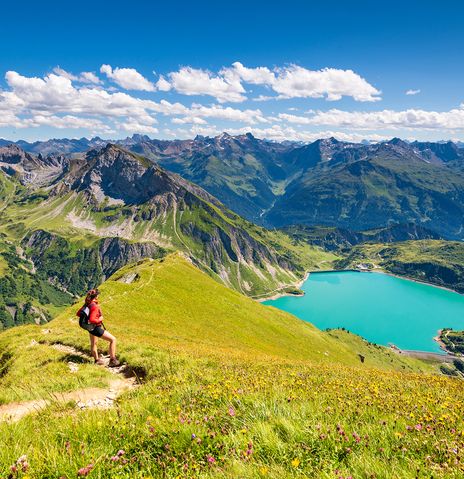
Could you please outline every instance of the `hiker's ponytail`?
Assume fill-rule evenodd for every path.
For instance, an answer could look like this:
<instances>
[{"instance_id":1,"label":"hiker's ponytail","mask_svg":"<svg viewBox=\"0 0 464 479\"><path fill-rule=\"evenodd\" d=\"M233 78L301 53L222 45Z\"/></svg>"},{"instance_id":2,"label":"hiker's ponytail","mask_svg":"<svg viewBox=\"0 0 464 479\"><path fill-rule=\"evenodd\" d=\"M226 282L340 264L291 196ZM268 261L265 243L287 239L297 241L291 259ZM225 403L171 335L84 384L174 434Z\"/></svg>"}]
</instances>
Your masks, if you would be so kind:
<instances>
[{"instance_id":1,"label":"hiker's ponytail","mask_svg":"<svg viewBox=\"0 0 464 479\"><path fill-rule=\"evenodd\" d=\"M99 294L99 290L97 289L93 289L89 291L88 292L85 299L85 304L88 305L97 298Z\"/></svg>"}]
</instances>

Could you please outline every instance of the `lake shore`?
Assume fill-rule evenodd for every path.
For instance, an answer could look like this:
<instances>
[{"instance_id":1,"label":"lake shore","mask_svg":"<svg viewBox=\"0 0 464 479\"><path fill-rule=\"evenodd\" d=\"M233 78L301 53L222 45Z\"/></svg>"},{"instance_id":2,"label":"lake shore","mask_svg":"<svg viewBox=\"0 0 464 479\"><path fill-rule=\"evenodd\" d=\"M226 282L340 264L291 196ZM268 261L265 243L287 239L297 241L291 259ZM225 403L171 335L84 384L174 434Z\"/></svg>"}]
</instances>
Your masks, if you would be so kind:
<instances>
[{"instance_id":1,"label":"lake shore","mask_svg":"<svg viewBox=\"0 0 464 479\"><path fill-rule=\"evenodd\" d=\"M440 339L441 335L443 330L441 328L438 332L437 336L436 336L432 339L437 342L440 347L443 351L449 354L451 354L451 352L447 350L445 343Z\"/></svg>"},{"instance_id":2,"label":"lake shore","mask_svg":"<svg viewBox=\"0 0 464 479\"><path fill-rule=\"evenodd\" d=\"M383 270L374 270L352 269L335 270L331 269L329 270L319 270L307 272L302 280L287 286L288 287L294 287L300 289L309 278L310 274L329 273L333 272L335 273L348 272L371 273L378 273L383 274L405 280L434 287L455 293L462 296L463 294L451 288L425 281L422 281L416 278L400 275ZM255 300L259 302L271 301L287 296L292 296L299 297L304 296L305 293L297 294L288 293L281 290L276 290L276 292L262 298L256 298Z\"/></svg>"},{"instance_id":3,"label":"lake shore","mask_svg":"<svg viewBox=\"0 0 464 479\"><path fill-rule=\"evenodd\" d=\"M450 351L446 349L446 346L440 339L441 330L438 330L438 333L430 334L430 338L439 346L435 352L420 348L400 351L404 354L413 357L431 360L442 360L446 362L451 362L456 356ZM352 270L321 270L308 272L303 279L294 284L295 286L301 288L306 280L307 281L311 274L318 274L334 272L335 273L347 273L351 272L364 273L381 273L384 275L393 277L423 285L441 289L464 296L449 288L422 281L412 278L395 274L382 270ZM288 293L281 290L258 300L261 302L270 301L287 296L304 296L304 294L294 295ZM312 289L312 285L307 285L306 292L308 295ZM438 323L436 327L444 327L447 325Z\"/></svg>"},{"instance_id":4,"label":"lake shore","mask_svg":"<svg viewBox=\"0 0 464 479\"><path fill-rule=\"evenodd\" d=\"M299 297L304 296L304 291L299 294L294 294L282 291L282 287L274 293L269 295L262 298L254 298L258 302L263 302L277 299L281 297L288 296L292 296ZM308 279L311 273L312 272L306 272L303 278L300 280L284 287L293 287L299 290Z\"/></svg>"},{"instance_id":5,"label":"lake shore","mask_svg":"<svg viewBox=\"0 0 464 479\"><path fill-rule=\"evenodd\" d=\"M426 281L419 280L419 279L404 275L400 275L383 270L371 270L367 271L361 270L357 270L363 273L377 273L384 274L401 279L413 282L430 286L448 291L455 293L462 296L464 293L461 293L451 288L433 283Z\"/></svg>"}]
</instances>

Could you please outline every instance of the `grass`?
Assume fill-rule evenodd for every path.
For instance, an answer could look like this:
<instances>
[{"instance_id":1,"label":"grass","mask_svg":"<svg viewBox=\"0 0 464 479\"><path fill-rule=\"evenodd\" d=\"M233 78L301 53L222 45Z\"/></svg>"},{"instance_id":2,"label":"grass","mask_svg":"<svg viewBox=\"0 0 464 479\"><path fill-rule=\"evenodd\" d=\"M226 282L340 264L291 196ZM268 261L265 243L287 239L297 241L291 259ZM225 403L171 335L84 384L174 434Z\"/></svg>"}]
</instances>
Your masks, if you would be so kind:
<instances>
[{"instance_id":1,"label":"grass","mask_svg":"<svg viewBox=\"0 0 464 479\"><path fill-rule=\"evenodd\" d=\"M462 477L464 470L458 452L464 445L462 382L435 374L432 366L400 356L344 331L323 332L283 312L255 302L219 284L177 254L158 261L148 261L121 270L102 286L102 307L107 327L119 338L120 357L146 375L142 386L120 397L115 410L78 412L71 404L55 404L14 424L0 424L0 436L5 447L0 448L0 477L9 475L9 470L24 453L27 457L28 470L10 477L75 477L79 474L97 478L219 477L244 478L278 477L359 478ZM87 336L75 323L74 306L46 326L51 332L43 334L40 327L24 326L0 334L0 355L9 365L0 380L0 389L3 399L15 400L13 389L30 397L43 397L55 389L70 390L109 380L105 370L85 364L72 379L62 354L45 344L57 341L79 348L87 348ZM138 277L129 285L120 280L136 271ZM30 346L33 340L44 344Z\"/></svg>"},{"instance_id":2,"label":"grass","mask_svg":"<svg viewBox=\"0 0 464 479\"><path fill-rule=\"evenodd\" d=\"M83 193L72 193L45 198L35 195L29 196L25 193L9 204L0 223L0 232L6 234L9 240L18 243L30 232L41 229L58 235L75 247L91 249L101 237L114 236L117 225L121 237L137 242L154 241L170 250L180 250L192 256L201 268L216 279L239 291L251 296L261 295L291 285L303 277L305 270L327 268L338 257L319 248L296 243L282 232L269 232L246 221L223 207L218 206L198 197L191 204L168 209L165 215L159 214L155 219L143 220L144 213L150 213L151 204L94 208L89 204ZM69 217L70 213L84 221L82 227L75 227ZM251 252L254 248L261 248L259 255L250 253L249 257L237 259L243 251Z\"/></svg>"}]
</instances>

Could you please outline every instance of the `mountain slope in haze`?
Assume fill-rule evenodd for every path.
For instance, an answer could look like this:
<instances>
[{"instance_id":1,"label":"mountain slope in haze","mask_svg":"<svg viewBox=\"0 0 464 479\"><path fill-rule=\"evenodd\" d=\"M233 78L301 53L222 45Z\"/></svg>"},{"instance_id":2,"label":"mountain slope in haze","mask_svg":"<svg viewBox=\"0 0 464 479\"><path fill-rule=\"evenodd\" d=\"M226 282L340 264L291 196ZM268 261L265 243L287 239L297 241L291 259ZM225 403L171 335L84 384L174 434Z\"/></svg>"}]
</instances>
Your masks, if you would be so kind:
<instances>
[{"instance_id":1,"label":"mountain slope in haze","mask_svg":"<svg viewBox=\"0 0 464 479\"><path fill-rule=\"evenodd\" d=\"M132 151L142 154L169 170L178 173L185 178L201 186L218 198L228 207L251 221L259 223L262 212L269 208L276 196L285 186L289 180L289 174L281 160L282 154L290 150L293 146L259 140L250 134L234 136L224 133L216 137L197 137L193 140L177 141L162 141L139 138L132 142L125 141L124 145Z\"/></svg>"},{"instance_id":2,"label":"mountain slope in haze","mask_svg":"<svg viewBox=\"0 0 464 479\"><path fill-rule=\"evenodd\" d=\"M71 401L54 403L15 424L0 422L0 435L5 446L0 449L0 471L8 471L26 453L29 477L38 477L81 477L87 473L106 479L117 477L300 477L343 477L417 477L417 470L432 471L435 478L458 478L464 470L455 453L462 445L462 436L455 432L463 430L461 381L434 374L423 374L435 368L371 344L344 331L322 332L284 312L255 302L212 280L179 255L172 255L158 261L147 261L124 268L102 286L101 303L108 328L118 336L120 356L140 377L140 386L119 397L115 408L81 410ZM44 328L27 326L0 334L0 402L7 403L20 399L54 397L51 393L107 386L114 375L68 350L87 351L87 335L77 327L74 306Z\"/></svg>"},{"instance_id":3,"label":"mountain slope in haze","mask_svg":"<svg viewBox=\"0 0 464 479\"><path fill-rule=\"evenodd\" d=\"M292 152L295 163L310 165L299 178L293 181L264 218L270 224L283 226L294 224L321 225L334 226L357 230L362 230L380 227L393 223L413 222L430 229L447 238L461 239L464 235L464 176L441 159L434 161L426 160L419 149L400 140L370 146L346 144L331 139L319 143L318 149L313 144Z\"/></svg>"},{"instance_id":4,"label":"mountain slope in haze","mask_svg":"<svg viewBox=\"0 0 464 479\"><path fill-rule=\"evenodd\" d=\"M66 160L62 155L44 157L40 154L36 156L26 152L16 145L11 144L6 146L0 147L0 170L10 176L16 177L25 185L32 185L35 187L45 185L51 182L61 174L65 166Z\"/></svg>"},{"instance_id":5,"label":"mountain slope in haze","mask_svg":"<svg viewBox=\"0 0 464 479\"><path fill-rule=\"evenodd\" d=\"M253 222L271 227L299 224L333 226L357 230L381 227L394 223L412 222L428 228L449 239L461 239L463 235L464 150L452 142L416 142L408 143L397 138L379 144L357 144L338 141L333 138L319 140L307 145L286 142L278 143L257 139L250 134L233 137L225 133L213 138L197 137L192 140L153 140L141 134L116 142L121 146L145 157L197 184L219 199L225 205ZM69 140L52 140L27 146L30 150L47 152L70 151ZM90 148L102 148L103 140L96 138L91 140L72 140L73 151L85 151Z\"/></svg>"},{"instance_id":6,"label":"mountain slope in haze","mask_svg":"<svg viewBox=\"0 0 464 479\"><path fill-rule=\"evenodd\" d=\"M70 242L75 246L63 247L63 251L69 251L68 258L77 257L72 252L77 250L87 258L98 253L99 247L96 242L101 238L116 238L138 244L136 256L144 251L142 245L148 242L154 246L146 249L184 250L198 266L220 281L248 295L254 295L281 288L299 280L307 269L329 264L335 257L315 248L296 246L287 235L276 232L270 232L249 223L227 209L210 194L175 174L168 172L144 158L112 144L102 149L89 151L84 157L69 160L61 174L48 188L22 194L6 209L0 225L0 229L23 246L32 259L41 262L42 257L49 258L53 267L57 267L59 254L52 257L37 247L38 241L29 242L30 234L35 231L44 231L52 234L54 245ZM76 274L58 267L64 277ZM67 290L69 285L61 283Z\"/></svg>"},{"instance_id":7,"label":"mountain slope in haze","mask_svg":"<svg viewBox=\"0 0 464 479\"><path fill-rule=\"evenodd\" d=\"M407 224L396 224L389 226L370 230L356 231L342 228L323 226L315 226L295 225L285 228L284 231L298 241L317 246L329 251L341 251L345 252L354 246L363 243L392 243L410 240L417 240L430 239L437 240L442 239L438 234L414 223Z\"/></svg>"}]
</instances>

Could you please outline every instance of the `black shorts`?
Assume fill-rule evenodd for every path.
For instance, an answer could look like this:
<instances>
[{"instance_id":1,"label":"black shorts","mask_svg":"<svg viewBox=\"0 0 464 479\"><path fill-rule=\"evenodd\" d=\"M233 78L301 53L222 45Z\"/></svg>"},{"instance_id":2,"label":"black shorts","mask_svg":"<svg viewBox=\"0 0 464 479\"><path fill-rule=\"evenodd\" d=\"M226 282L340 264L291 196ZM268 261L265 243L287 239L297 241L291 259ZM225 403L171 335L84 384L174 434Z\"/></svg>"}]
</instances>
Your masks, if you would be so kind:
<instances>
[{"instance_id":1,"label":"black shorts","mask_svg":"<svg viewBox=\"0 0 464 479\"><path fill-rule=\"evenodd\" d=\"M97 337L101 337L104 334L105 330L102 326L97 326L91 331L89 331L90 334Z\"/></svg>"}]
</instances>

